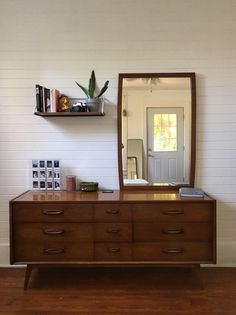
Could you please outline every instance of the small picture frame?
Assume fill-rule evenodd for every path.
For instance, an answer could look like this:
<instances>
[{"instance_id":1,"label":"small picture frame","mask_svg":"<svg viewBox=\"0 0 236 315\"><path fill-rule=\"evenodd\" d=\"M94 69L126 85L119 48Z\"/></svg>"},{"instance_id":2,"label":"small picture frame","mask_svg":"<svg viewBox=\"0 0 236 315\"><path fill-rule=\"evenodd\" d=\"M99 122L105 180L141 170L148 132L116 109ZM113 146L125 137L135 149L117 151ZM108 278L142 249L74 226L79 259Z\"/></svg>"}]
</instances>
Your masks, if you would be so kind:
<instances>
[{"instance_id":1,"label":"small picture frame","mask_svg":"<svg viewBox=\"0 0 236 315\"><path fill-rule=\"evenodd\" d=\"M53 181L51 180L52 181L47 181L46 189L49 190L53 190Z\"/></svg>"},{"instance_id":2,"label":"small picture frame","mask_svg":"<svg viewBox=\"0 0 236 315\"><path fill-rule=\"evenodd\" d=\"M33 189L38 190L39 188L39 182L37 180L33 180L33 186L32 184L33 188Z\"/></svg>"},{"instance_id":3,"label":"small picture frame","mask_svg":"<svg viewBox=\"0 0 236 315\"><path fill-rule=\"evenodd\" d=\"M53 178L53 170L51 169L47 169L47 178L48 180Z\"/></svg>"},{"instance_id":4,"label":"small picture frame","mask_svg":"<svg viewBox=\"0 0 236 315\"><path fill-rule=\"evenodd\" d=\"M56 170L54 170L54 179L60 179L60 171Z\"/></svg>"},{"instance_id":5,"label":"small picture frame","mask_svg":"<svg viewBox=\"0 0 236 315\"><path fill-rule=\"evenodd\" d=\"M60 166L60 164L59 160L54 160L54 164L53 162L54 166L53 164L54 168L59 168Z\"/></svg>"},{"instance_id":6,"label":"small picture frame","mask_svg":"<svg viewBox=\"0 0 236 315\"><path fill-rule=\"evenodd\" d=\"M60 186L60 180L56 180L55 178L54 183L54 190L60 190L61 189Z\"/></svg>"},{"instance_id":7,"label":"small picture frame","mask_svg":"<svg viewBox=\"0 0 236 315\"><path fill-rule=\"evenodd\" d=\"M39 177L38 174L38 170L34 170L33 168L32 172L32 176L34 180L35 179Z\"/></svg>"},{"instance_id":8,"label":"small picture frame","mask_svg":"<svg viewBox=\"0 0 236 315\"><path fill-rule=\"evenodd\" d=\"M45 168L45 161L43 160L39 160L39 167L41 168Z\"/></svg>"},{"instance_id":9,"label":"small picture frame","mask_svg":"<svg viewBox=\"0 0 236 315\"><path fill-rule=\"evenodd\" d=\"M38 168L39 165L39 161L37 160L32 160L32 168Z\"/></svg>"},{"instance_id":10,"label":"small picture frame","mask_svg":"<svg viewBox=\"0 0 236 315\"><path fill-rule=\"evenodd\" d=\"M39 189L41 190L45 190L46 188L46 184L45 180L40 180L39 183Z\"/></svg>"},{"instance_id":11,"label":"small picture frame","mask_svg":"<svg viewBox=\"0 0 236 315\"><path fill-rule=\"evenodd\" d=\"M47 160L47 164L46 162L47 166L47 168L52 168L53 166L53 161L51 160Z\"/></svg>"},{"instance_id":12,"label":"small picture frame","mask_svg":"<svg viewBox=\"0 0 236 315\"><path fill-rule=\"evenodd\" d=\"M46 176L46 171L45 170L41 170L39 171L40 177L40 178L44 178L45 180Z\"/></svg>"}]
</instances>

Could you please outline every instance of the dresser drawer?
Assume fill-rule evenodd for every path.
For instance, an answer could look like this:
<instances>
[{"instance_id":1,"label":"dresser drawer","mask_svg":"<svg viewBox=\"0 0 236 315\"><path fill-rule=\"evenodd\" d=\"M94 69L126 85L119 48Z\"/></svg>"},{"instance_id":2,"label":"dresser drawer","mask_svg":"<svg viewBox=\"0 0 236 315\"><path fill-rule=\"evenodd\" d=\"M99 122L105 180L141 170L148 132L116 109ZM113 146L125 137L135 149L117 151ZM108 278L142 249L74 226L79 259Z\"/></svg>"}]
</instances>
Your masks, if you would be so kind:
<instances>
[{"instance_id":1,"label":"dresser drawer","mask_svg":"<svg viewBox=\"0 0 236 315\"><path fill-rule=\"evenodd\" d=\"M198 242L175 242L170 241L170 242L137 243L133 243L133 259L136 261L147 261L174 262L194 262L198 263L209 262L213 262L212 243Z\"/></svg>"},{"instance_id":2,"label":"dresser drawer","mask_svg":"<svg viewBox=\"0 0 236 315\"><path fill-rule=\"evenodd\" d=\"M130 223L96 223L95 226L95 241L110 242L128 242L132 240L132 224Z\"/></svg>"},{"instance_id":3,"label":"dresser drawer","mask_svg":"<svg viewBox=\"0 0 236 315\"><path fill-rule=\"evenodd\" d=\"M84 223L79 224L65 223L18 223L14 225L13 234L14 262L47 261L64 261L87 260L93 260L93 233L92 224Z\"/></svg>"},{"instance_id":4,"label":"dresser drawer","mask_svg":"<svg viewBox=\"0 0 236 315\"><path fill-rule=\"evenodd\" d=\"M14 250L13 263L47 262L60 262L93 261L93 243L83 242L68 242L61 240L55 240L50 242L51 241L42 242L44 241L35 242L31 241L25 242L16 242L14 245Z\"/></svg>"},{"instance_id":5,"label":"dresser drawer","mask_svg":"<svg viewBox=\"0 0 236 315\"><path fill-rule=\"evenodd\" d=\"M132 220L132 216L131 209L130 205L114 203L111 203L107 204L99 204L95 205L94 210L94 215L95 221L106 222L123 221L130 221Z\"/></svg>"},{"instance_id":6,"label":"dresser drawer","mask_svg":"<svg viewBox=\"0 0 236 315\"><path fill-rule=\"evenodd\" d=\"M189 221L208 222L212 220L214 211L214 206L210 203L191 203L171 202L166 203L146 204L137 204L133 205L133 220L136 221L148 222L159 221Z\"/></svg>"},{"instance_id":7,"label":"dresser drawer","mask_svg":"<svg viewBox=\"0 0 236 315\"><path fill-rule=\"evenodd\" d=\"M83 204L77 205L79 204L65 204L61 203L56 204L46 203L35 204L23 203L17 204L17 203L13 205L13 221L16 222L81 222L92 221L93 215L93 209L92 205Z\"/></svg>"},{"instance_id":8,"label":"dresser drawer","mask_svg":"<svg viewBox=\"0 0 236 315\"><path fill-rule=\"evenodd\" d=\"M95 246L95 260L98 261L127 261L132 260L132 249L131 244L127 243L97 243Z\"/></svg>"},{"instance_id":9,"label":"dresser drawer","mask_svg":"<svg viewBox=\"0 0 236 315\"><path fill-rule=\"evenodd\" d=\"M164 241L173 240L180 241L178 240L187 241L203 241L207 242L212 240L212 235L213 235L211 223L207 222L166 222L162 222L152 223L143 222L145 223L137 223L139 222L134 223L133 228L134 242L141 242L145 241L150 242L155 241L159 241L163 240Z\"/></svg>"},{"instance_id":10,"label":"dresser drawer","mask_svg":"<svg viewBox=\"0 0 236 315\"><path fill-rule=\"evenodd\" d=\"M86 223L18 223L14 225L13 235L15 243L22 243L29 242L47 244L48 241L50 244L61 241L65 243L72 242L93 242L93 228L92 224Z\"/></svg>"}]
</instances>

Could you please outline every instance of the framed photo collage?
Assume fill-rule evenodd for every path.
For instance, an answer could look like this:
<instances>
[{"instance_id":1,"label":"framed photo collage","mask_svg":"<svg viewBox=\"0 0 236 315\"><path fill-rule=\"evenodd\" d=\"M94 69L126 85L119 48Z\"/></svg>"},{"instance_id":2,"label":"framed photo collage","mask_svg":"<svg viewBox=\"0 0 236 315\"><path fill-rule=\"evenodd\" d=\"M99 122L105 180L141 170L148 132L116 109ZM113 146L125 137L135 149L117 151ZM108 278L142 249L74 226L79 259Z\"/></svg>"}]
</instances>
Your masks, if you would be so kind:
<instances>
[{"instance_id":1,"label":"framed photo collage","mask_svg":"<svg viewBox=\"0 0 236 315\"><path fill-rule=\"evenodd\" d=\"M59 190L61 189L60 176L60 161L58 160L32 160L32 188L35 190Z\"/></svg>"}]
</instances>

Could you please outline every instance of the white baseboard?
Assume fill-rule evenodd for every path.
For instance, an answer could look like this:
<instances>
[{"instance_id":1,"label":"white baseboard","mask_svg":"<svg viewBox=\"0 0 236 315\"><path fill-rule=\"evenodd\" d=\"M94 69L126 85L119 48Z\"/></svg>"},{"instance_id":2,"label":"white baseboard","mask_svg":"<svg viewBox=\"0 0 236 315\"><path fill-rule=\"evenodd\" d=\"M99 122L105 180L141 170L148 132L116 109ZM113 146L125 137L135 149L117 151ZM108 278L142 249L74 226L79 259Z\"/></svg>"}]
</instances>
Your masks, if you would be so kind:
<instances>
[{"instance_id":1,"label":"white baseboard","mask_svg":"<svg viewBox=\"0 0 236 315\"><path fill-rule=\"evenodd\" d=\"M217 243L217 266L222 267L236 267L236 249L235 251L236 245L236 240L219 240Z\"/></svg>"},{"instance_id":2,"label":"white baseboard","mask_svg":"<svg viewBox=\"0 0 236 315\"><path fill-rule=\"evenodd\" d=\"M217 264L215 265L202 265L202 267L236 267L236 250L235 252L236 245L236 241L224 240L222 241L218 241L217 248L218 257L217 260ZM0 244L0 267L21 267L18 265L19 266L14 266L10 265L9 254L9 244Z\"/></svg>"},{"instance_id":3,"label":"white baseboard","mask_svg":"<svg viewBox=\"0 0 236 315\"><path fill-rule=\"evenodd\" d=\"M3 244L5 243L1 244L0 245L0 267L9 267L10 265L9 244Z\"/></svg>"}]
</instances>

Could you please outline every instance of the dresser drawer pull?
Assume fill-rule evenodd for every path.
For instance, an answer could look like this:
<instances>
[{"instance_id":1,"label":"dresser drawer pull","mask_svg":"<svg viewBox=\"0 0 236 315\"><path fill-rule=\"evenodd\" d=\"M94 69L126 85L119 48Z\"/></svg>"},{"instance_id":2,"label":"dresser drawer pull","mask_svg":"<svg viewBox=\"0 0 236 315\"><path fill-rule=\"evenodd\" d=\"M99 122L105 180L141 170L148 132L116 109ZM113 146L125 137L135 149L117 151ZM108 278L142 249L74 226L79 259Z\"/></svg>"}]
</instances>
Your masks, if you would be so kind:
<instances>
[{"instance_id":1,"label":"dresser drawer pull","mask_svg":"<svg viewBox=\"0 0 236 315\"><path fill-rule=\"evenodd\" d=\"M107 233L112 234L116 234L120 232L120 229L118 228L108 228L107 231Z\"/></svg>"},{"instance_id":2,"label":"dresser drawer pull","mask_svg":"<svg viewBox=\"0 0 236 315\"><path fill-rule=\"evenodd\" d=\"M44 253L51 254L57 254L64 253L65 251L65 249L63 248L46 248L45 250L44 248Z\"/></svg>"},{"instance_id":3,"label":"dresser drawer pull","mask_svg":"<svg viewBox=\"0 0 236 315\"><path fill-rule=\"evenodd\" d=\"M162 251L163 253L170 254L179 254L183 253L184 249L182 248L163 248Z\"/></svg>"},{"instance_id":4,"label":"dresser drawer pull","mask_svg":"<svg viewBox=\"0 0 236 315\"><path fill-rule=\"evenodd\" d=\"M163 229L162 232L164 234L173 235L174 233L174 235L178 234L182 234L184 233L184 229L182 228L178 229L165 229L167 230Z\"/></svg>"},{"instance_id":5,"label":"dresser drawer pull","mask_svg":"<svg viewBox=\"0 0 236 315\"><path fill-rule=\"evenodd\" d=\"M166 210L162 211L162 214L165 215L179 215L184 214L184 210L182 209L178 209L180 210Z\"/></svg>"},{"instance_id":6,"label":"dresser drawer pull","mask_svg":"<svg viewBox=\"0 0 236 315\"><path fill-rule=\"evenodd\" d=\"M64 233L64 230L62 229L45 229L43 230L44 234L53 235L60 235Z\"/></svg>"},{"instance_id":7,"label":"dresser drawer pull","mask_svg":"<svg viewBox=\"0 0 236 315\"><path fill-rule=\"evenodd\" d=\"M42 213L46 215L60 215L64 214L64 211L62 210L42 210Z\"/></svg>"},{"instance_id":8,"label":"dresser drawer pull","mask_svg":"<svg viewBox=\"0 0 236 315\"><path fill-rule=\"evenodd\" d=\"M118 209L107 209L106 212L108 214L119 214L120 210Z\"/></svg>"},{"instance_id":9,"label":"dresser drawer pull","mask_svg":"<svg viewBox=\"0 0 236 315\"><path fill-rule=\"evenodd\" d=\"M113 253L119 253L120 252L120 248L118 247L109 247L107 248L108 252Z\"/></svg>"}]
</instances>

